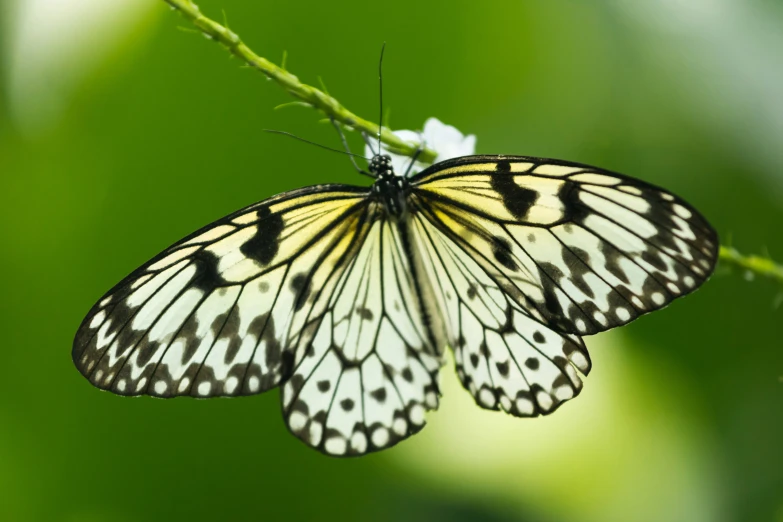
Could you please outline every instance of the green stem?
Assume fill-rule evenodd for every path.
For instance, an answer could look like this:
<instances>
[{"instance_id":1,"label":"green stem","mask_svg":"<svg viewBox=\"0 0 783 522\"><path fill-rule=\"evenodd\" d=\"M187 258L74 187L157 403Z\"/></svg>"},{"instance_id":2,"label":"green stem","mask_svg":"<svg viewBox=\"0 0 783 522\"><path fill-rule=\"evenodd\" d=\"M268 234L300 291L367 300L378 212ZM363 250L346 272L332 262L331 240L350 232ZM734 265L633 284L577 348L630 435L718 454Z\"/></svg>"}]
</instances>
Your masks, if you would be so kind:
<instances>
[{"instance_id":1,"label":"green stem","mask_svg":"<svg viewBox=\"0 0 783 522\"><path fill-rule=\"evenodd\" d=\"M302 83L296 76L266 59L257 55L243 43L239 36L226 27L203 15L196 4L189 0L163 0L177 10L209 39L219 42L231 53L275 81L293 96L325 114L346 127L362 131L372 136L377 136L380 128L377 124L359 117L340 104L335 98L316 88ZM387 128L381 130L381 141L394 153L411 156L416 153L418 146L400 139ZM424 148L419 156L419 160L426 163L433 163L437 155L435 151Z\"/></svg>"},{"instance_id":2,"label":"green stem","mask_svg":"<svg viewBox=\"0 0 783 522\"><path fill-rule=\"evenodd\" d=\"M740 254L734 247L720 246L719 257L721 261L758 275L772 279L783 285L783 266L776 263L767 257L755 256L747 256Z\"/></svg>"},{"instance_id":3,"label":"green stem","mask_svg":"<svg viewBox=\"0 0 783 522\"><path fill-rule=\"evenodd\" d=\"M354 114L338 102L335 98L323 91L303 83L294 75L264 58L257 55L243 43L239 36L223 25L203 15L196 4L190 0L163 0L178 11L209 39L219 42L232 54L276 82L292 95L308 105L320 111L346 127L362 131L372 136L378 135L379 126ZM768 258L757 256L744 256L732 247L720 246L719 260L759 275L770 278L783 285L783 266L777 264ZM400 139L387 128L381 130L381 140L392 152L413 157L417 150L417 145ZM435 151L426 148L419 154L419 160L425 163L433 163L437 155Z\"/></svg>"}]
</instances>

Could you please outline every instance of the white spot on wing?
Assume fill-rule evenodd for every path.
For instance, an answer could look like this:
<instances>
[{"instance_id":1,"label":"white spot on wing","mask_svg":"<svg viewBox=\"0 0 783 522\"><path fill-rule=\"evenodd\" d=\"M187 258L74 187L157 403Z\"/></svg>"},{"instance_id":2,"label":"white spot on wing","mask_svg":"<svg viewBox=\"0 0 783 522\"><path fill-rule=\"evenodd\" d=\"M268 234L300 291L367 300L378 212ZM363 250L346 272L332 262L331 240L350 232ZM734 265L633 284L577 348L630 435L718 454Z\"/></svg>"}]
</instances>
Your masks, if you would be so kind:
<instances>
[{"instance_id":1,"label":"white spot on wing","mask_svg":"<svg viewBox=\"0 0 783 522\"><path fill-rule=\"evenodd\" d=\"M637 213L648 213L652 207L648 201L641 197L625 193L612 188L604 187L587 186L583 189L613 201Z\"/></svg>"},{"instance_id":2,"label":"white spot on wing","mask_svg":"<svg viewBox=\"0 0 783 522\"><path fill-rule=\"evenodd\" d=\"M347 449L347 445L346 440L340 437L332 437L327 440L324 446L325 452L335 455L344 455Z\"/></svg>"},{"instance_id":3,"label":"white spot on wing","mask_svg":"<svg viewBox=\"0 0 783 522\"><path fill-rule=\"evenodd\" d=\"M595 173L585 173L572 176L569 176L569 180L581 183L593 185L599 185L610 186L617 185L621 180L615 177L607 175Z\"/></svg>"},{"instance_id":4,"label":"white spot on wing","mask_svg":"<svg viewBox=\"0 0 783 522\"><path fill-rule=\"evenodd\" d=\"M363 432L355 432L351 437L350 441L351 447L353 450L359 453L364 453L367 448L367 439Z\"/></svg>"},{"instance_id":5,"label":"white spot on wing","mask_svg":"<svg viewBox=\"0 0 783 522\"><path fill-rule=\"evenodd\" d=\"M133 292L125 299L128 306L133 308L141 305L166 282L170 278L187 264L187 261L183 260L155 275L152 279L145 283Z\"/></svg>"},{"instance_id":6,"label":"white spot on wing","mask_svg":"<svg viewBox=\"0 0 783 522\"><path fill-rule=\"evenodd\" d=\"M584 169L580 167L566 166L550 164L544 164L537 167L534 171L535 175L536 174L551 176L563 176L584 170Z\"/></svg>"},{"instance_id":7,"label":"white spot on wing","mask_svg":"<svg viewBox=\"0 0 783 522\"><path fill-rule=\"evenodd\" d=\"M201 234L189 240L185 243L186 245L193 244L197 244L209 242L216 240L237 229L230 225L224 224L212 228Z\"/></svg>"},{"instance_id":8,"label":"white spot on wing","mask_svg":"<svg viewBox=\"0 0 783 522\"><path fill-rule=\"evenodd\" d=\"M381 448L387 445L389 441L389 433L387 429L383 427L378 427L373 431L372 436L372 441L375 446Z\"/></svg>"},{"instance_id":9,"label":"white spot on wing","mask_svg":"<svg viewBox=\"0 0 783 522\"><path fill-rule=\"evenodd\" d=\"M91 321L90 322L90 328L94 328L93 329L97 328L102 324L104 319L106 319L106 312L105 310L101 310L101 311L94 315Z\"/></svg>"},{"instance_id":10,"label":"white spot on wing","mask_svg":"<svg viewBox=\"0 0 783 522\"><path fill-rule=\"evenodd\" d=\"M193 246L189 247L181 248L172 252L168 255L159 260L148 267L148 270L155 271L165 268L187 257L199 249L199 246Z\"/></svg>"},{"instance_id":11,"label":"white spot on wing","mask_svg":"<svg viewBox=\"0 0 783 522\"><path fill-rule=\"evenodd\" d=\"M185 268L164 285L160 289L155 295L150 297L148 301L142 306L132 321L131 326L134 330L147 330L152 324L169 305L191 280L196 272L196 267L191 265ZM146 289L146 285L140 289Z\"/></svg>"},{"instance_id":12,"label":"white spot on wing","mask_svg":"<svg viewBox=\"0 0 783 522\"><path fill-rule=\"evenodd\" d=\"M199 384L197 390L198 394L202 396L205 396L209 395L211 390L212 386L210 382L205 381L200 383Z\"/></svg>"}]
</instances>

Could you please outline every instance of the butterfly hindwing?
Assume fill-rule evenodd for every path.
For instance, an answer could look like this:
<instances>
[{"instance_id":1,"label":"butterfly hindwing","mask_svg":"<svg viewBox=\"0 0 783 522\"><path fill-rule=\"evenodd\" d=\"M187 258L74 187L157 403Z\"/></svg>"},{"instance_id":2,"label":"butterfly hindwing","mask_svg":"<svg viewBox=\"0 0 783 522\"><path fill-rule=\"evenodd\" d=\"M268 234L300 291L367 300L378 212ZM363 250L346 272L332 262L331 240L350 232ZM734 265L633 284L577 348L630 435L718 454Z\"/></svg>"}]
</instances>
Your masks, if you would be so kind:
<instances>
[{"instance_id":1,"label":"butterfly hindwing","mask_svg":"<svg viewBox=\"0 0 783 522\"><path fill-rule=\"evenodd\" d=\"M348 268L336 277L319 299L324 303L323 312L307 319L310 326L296 344L296 360L292 377L283 387L281 396L287 425L294 434L310 445L330 455L356 455L389 447L423 428L425 411L438 408L437 373L441 360L433 355L421 316L415 312L409 262L401 247L398 229L378 213L352 255Z\"/></svg>"},{"instance_id":2,"label":"butterfly hindwing","mask_svg":"<svg viewBox=\"0 0 783 522\"><path fill-rule=\"evenodd\" d=\"M584 165L537 158L502 156L474 156L438 163L413 179L413 198L429 215L432 221L481 265L520 309L560 331L582 335L595 333L626 323L647 312L661 308L675 298L691 292L708 278L717 262L717 235L697 211L676 196L639 180Z\"/></svg>"},{"instance_id":3,"label":"butterfly hindwing","mask_svg":"<svg viewBox=\"0 0 783 522\"><path fill-rule=\"evenodd\" d=\"M424 210L414 220L418 245L430 268L429 279L436 287L436 293L447 324L449 342L454 352L458 375L463 385L473 396L479 406L489 409L501 409L515 416L533 416L550 413L565 401L576 396L583 387L576 369L586 375L590 369L590 361L586 348L578 336L559 333L534 319L522 308L518 306L481 266L456 242L435 226Z\"/></svg>"}]
</instances>

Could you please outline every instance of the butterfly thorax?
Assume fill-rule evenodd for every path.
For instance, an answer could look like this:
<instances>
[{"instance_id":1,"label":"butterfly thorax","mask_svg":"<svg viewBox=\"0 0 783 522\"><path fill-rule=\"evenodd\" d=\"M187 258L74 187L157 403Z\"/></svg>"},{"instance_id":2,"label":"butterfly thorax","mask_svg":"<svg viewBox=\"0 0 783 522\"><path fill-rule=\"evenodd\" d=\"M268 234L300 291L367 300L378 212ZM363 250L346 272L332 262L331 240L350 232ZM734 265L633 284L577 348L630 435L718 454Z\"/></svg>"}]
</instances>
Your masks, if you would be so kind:
<instances>
[{"instance_id":1,"label":"butterfly thorax","mask_svg":"<svg viewBox=\"0 0 783 522\"><path fill-rule=\"evenodd\" d=\"M409 189L409 184L407 179L394 173L390 157L386 155L375 155L370 162L369 169L372 174L376 176L376 180L372 187L372 192L373 196L382 202L386 211L391 219L397 220L403 217L407 211L407 196Z\"/></svg>"}]
</instances>

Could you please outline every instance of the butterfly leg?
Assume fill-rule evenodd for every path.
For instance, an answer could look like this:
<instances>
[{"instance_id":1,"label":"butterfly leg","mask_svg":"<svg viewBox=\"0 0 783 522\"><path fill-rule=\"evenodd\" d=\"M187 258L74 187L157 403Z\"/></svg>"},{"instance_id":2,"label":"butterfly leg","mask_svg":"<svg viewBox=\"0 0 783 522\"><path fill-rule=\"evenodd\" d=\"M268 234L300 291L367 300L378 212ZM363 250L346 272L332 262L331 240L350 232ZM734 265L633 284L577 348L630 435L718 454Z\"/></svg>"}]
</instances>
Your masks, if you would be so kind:
<instances>
[{"instance_id":1,"label":"butterfly leg","mask_svg":"<svg viewBox=\"0 0 783 522\"><path fill-rule=\"evenodd\" d=\"M363 131L362 134L363 139L370 149L373 155L373 156L378 155L381 153L380 147L377 151L376 151L373 146L372 140L367 133Z\"/></svg>"},{"instance_id":2,"label":"butterfly leg","mask_svg":"<svg viewBox=\"0 0 783 522\"><path fill-rule=\"evenodd\" d=\"M338 123L334 119L330 117L331 122L337 131L340 137L342 143L355 169L361 174L369 176L375 178L375 176L359 167L354 158L344 134Z\"/></svg>"},{"instance_id":3,"label":"butterfly leg","mask_svg":"<svg viewBox=\"0 0 783 522\"><path fill-rule=\"evenodd\" d=\"M412 157L410 162L403 176L405 178L407 178L411 170L417 159L423 150L423 144L420 144L416 151Z\"/></svg>"}]
</instances>

